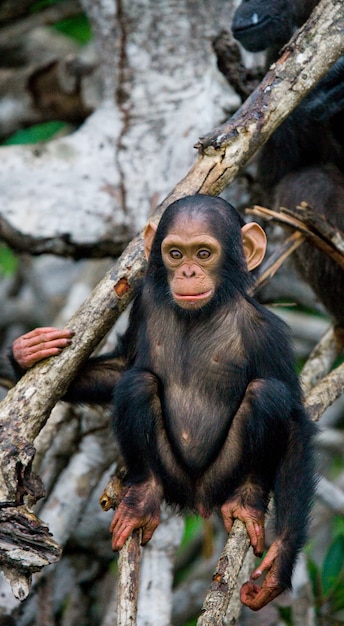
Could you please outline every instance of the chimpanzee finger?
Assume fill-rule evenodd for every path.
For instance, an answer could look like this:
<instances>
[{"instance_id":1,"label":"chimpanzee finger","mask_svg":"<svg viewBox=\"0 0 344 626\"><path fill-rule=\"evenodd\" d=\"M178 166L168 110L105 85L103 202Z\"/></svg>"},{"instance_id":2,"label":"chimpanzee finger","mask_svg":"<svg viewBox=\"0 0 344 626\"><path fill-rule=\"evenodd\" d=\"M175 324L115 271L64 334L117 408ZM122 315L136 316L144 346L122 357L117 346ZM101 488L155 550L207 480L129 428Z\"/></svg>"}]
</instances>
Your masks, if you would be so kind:
<instances>
[{"instance_id":1,"label":"chimpanzee finger","mask_svg":"<svg viewBox=\"0 0 344 626\"><path fill-rule=\"evenodd\" d=\"M264 529L259 522L254 520L250 520L246 519L245 521L246 527L255 556L260 556L264 553L265 541Z\"/></svg>"}]
</instances>

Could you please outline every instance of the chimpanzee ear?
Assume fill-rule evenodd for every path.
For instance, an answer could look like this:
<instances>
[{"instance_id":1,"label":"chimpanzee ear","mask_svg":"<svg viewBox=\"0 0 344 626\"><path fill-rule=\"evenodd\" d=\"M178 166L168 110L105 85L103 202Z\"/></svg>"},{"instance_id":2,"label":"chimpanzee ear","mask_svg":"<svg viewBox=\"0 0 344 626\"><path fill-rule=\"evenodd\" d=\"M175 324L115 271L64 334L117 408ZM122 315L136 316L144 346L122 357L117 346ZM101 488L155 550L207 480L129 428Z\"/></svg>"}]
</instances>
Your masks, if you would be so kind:
<instances>
[{"instance_id":1,"label":"chimpanzee ear","mask_svg":"<svg viewBox=\"0 0 344 626\"><path fill-rule=\"evenodd\" d=\"M150 255L153 242L157 228L157 225L153 222L149 222L146 227L144 231L144 248L146 259L148 260Z\"/></svg>"},{"instance_id":2,"label":"chimpanzee ear","mask_svg":"<svg viewBox=\"0 0 344 626\"><path fill-rule=\"evenodd\" d=\"M259 266L263 259L266 251L267 239L264 231L258 223L251 222L244 225L241 230L242 234L243 246L247 264L249 270L252 270Z\"/></svg>"}]
</instances>

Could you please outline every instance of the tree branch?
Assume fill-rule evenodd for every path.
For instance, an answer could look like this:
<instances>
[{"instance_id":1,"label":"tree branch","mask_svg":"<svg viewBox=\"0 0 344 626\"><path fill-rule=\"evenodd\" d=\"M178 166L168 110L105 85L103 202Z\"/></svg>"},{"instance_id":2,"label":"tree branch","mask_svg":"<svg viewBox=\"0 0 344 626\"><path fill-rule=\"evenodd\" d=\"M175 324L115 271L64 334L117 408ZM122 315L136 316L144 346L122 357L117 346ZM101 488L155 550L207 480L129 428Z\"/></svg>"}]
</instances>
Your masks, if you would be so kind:
<instances>
[{"instance_id":1,"label":"tree branch","mask_svg":"<svg viewBox=\"0 0 344 626\"><path fill-rule=\"evenodd\" d=\"M129 234L123 233L123 242L115 241L110 237L107 239L100 239L97 244L93 241L80 243L72 240L70 233L61 234L54 237L44 237L25 234L16 229L4 216L0 214L0 239L7 243L12 250L18 253L28 253L33 256L38 256L44 254L52 254L56 256L69 257L78 260L83 258L94 259L119 256L123 251L125 244L129 242Z\"/></svg>"}]
</instances>

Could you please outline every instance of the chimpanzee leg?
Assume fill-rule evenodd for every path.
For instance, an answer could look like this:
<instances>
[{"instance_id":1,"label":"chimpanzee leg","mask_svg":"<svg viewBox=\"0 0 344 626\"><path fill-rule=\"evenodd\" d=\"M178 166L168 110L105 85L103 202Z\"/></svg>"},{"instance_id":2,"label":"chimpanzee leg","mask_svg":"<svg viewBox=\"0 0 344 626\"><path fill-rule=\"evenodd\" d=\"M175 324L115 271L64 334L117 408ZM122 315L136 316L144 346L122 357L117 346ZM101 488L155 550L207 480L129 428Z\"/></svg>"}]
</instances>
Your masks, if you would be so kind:
<instances>
[{"instance_id":1,"label":"chimpanzee leg","mask_svg":"<svg viewBox=\"0 0 344 626\"><path fill-rule=\"evenodd\" d=\"M120 446L127 470L127 484L133 484L143 482L153 474L158 473L163 477L173 474L176 480L185 481L186 476L182 469L177 465L167 437L162 417L162 412L159 391L159 380L150 372L137 368L133 368L123 374L115 389L113 398L114 406L113 424L116 436Z\"/></svg>"},{"instance_id":2,"label":"chimpanzee leg","mask_svg":"<svg viewBox=\"0 0 344 626\"><path fill-rule=\"evenodd\" d=\"M294 564L299 551L305 543L310 510L315 491L314 440L316 429L314 425L307 417L303 409L299 407L293 414L287 442L286 451L278 468L274 486L276 521L275 526L276 538L272 543L264 558L256 569L251 575L250 580L241 587L241 601L253 610L258 610L269 602L285 589L291 587L291 578ZM256 583L257 579L266 574L261 587Z\"/></svg>"},{"instance_id":3,"label":"chimpanzee leg","mask_svg":"<svg viewBox=\"0 0 344 626\"><path fill-rule=\"evenodd\" d=\"M148 542L159 523L161 501L163 496L163 486L155 470L159 466L159 476L162 475L159 458L163 451L165 470L166 474L173 471L176 480L183 479L183 472L176 466L163 425L160 400L158 391L159 385L157 378L151 373L137 368L133 368L123 374L122 378L116 386L114 394L114 430L119 443L127 471L125 482L128 488L114 516L110 529L113 534L112 545L114 550L120 549L133 530L138 527L143 529L142 544Z\"/></svg>"},{"instance_id":4,"label":"chimpanzee leg","mask_svg":"<svg viewBox=\"0 0 344 626\"><path fill-rule=\"evenodd\" d=\"M316 426L307 417L301 408L289 431L288 442L286 452L278 469L274 486L274 493L276 516L275 529L281 545L280 556L278 566L278 574L285 587L290 587L292 567L299 551L306 542L308 521L317 481L314 454L314 438L317 431Z\"/></svg>"},{"instance_id":5,"label":"chimpanzee leg","mask_svg":"<svg viewBox=\"0 0 344 626\"><path fill-rule=\"evenodd\" d=\"M218 457L203 477L201 486L198 494L200 505L210 509L222 503L221 510L225 526L229 533L235 519L240 519L245 523L256 555L261 555L264 549L264 517L268 502L269 493L272 488L277 466L284 453L290 425L290 394L285 385L278 380L256 380L249 384L242 402L233 420L226 440Z\"/></svg>"},{"instance_id":6,"label":"chimpanzee leg","mask_svg":"<svg viewBox=\"0 0 344 626\"><path fill-rule=\"evenodd\" d=\"M241 601L255 611L260 609L290 585L293 564L297 554L304 542L310 507L314 492L314 478L313 443L315 428L300 404L290 412L291 401L289 390L277 380L256 380L248 386L244 399L234 419L220 455L204 477L202 486L203 492L199 492L200 501L206 502L212 492L221 500L221 492L216 490L216 479L223 490L221 510L226 528L230 531L235 517L245 522L255 554L260 554L264 548L264 514L268 501L268 494L271 489L275 497L276 521L276 537L261 563L241 589ZM255 582L265 571L266 575L261 587ZM238 462L237 473L232 471Z\"/></svg>"}]
</instances>

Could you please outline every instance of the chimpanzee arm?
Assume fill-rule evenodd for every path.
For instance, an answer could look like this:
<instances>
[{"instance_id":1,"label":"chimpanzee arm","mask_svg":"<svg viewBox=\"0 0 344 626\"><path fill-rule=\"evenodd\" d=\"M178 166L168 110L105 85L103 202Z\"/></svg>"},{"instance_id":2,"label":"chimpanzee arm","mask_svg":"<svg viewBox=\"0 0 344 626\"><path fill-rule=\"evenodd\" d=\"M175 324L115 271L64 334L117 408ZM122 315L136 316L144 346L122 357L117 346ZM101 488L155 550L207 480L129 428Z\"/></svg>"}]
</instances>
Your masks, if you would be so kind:
<instances>
[{"instance_id":1,"label":"chimpanzee arm","mask_svg":"<svg viewBox=\"0 0 344 626\"><path fill-rule=\"evenodd\" d=\"M97 357L91 358L83 365L77 375L72 381L66 393L61 399L68 402L74 403L97 404L101 404L111 403L114 389L125 367L125 360L122 356L117 357L110 353L110 354Z\"/></svg>"},{"instance_id":2,"label":"chimpanzee arm","mask_svg":"<svg viewBox=\"0 0 344 626\"><path fill-rule=\"evenodd\" d=\"M139 303L134 302L131 315L134 319L122 336L118 338L118 344L114 351L108 354L97 357L91 357L81 368L77 375L71 383L65 395L62 399L69 402L78 403L104 404L111 401L113 390L128 361L134 356L138 321ZM6 366L6 377L15 383L24 375L26 371L41 360L60 354L62 350L73 342L75 333L71 330L52 327L39 327L17 338L13 343L8 355Z\"/></svg>"},{"instance_id":3,"label":"chimpanzee arm","mask_svg":"<svg viewBox=\"0 0 344 626\"><path fill-rule=\"evenodd\" d=\"M69 329L60 329L53 327L39 327L19 337L13 343L9 355L9 360L18 379L30 368L38 362L46 358L60 354L65 347L71 344L75 333Z\"/></svg>"},{"instance_id":4,"label":"chimpanzee arm","mask_svg":"<svg viewBox=\"0 0 344 626\"><path fill-rule=\"evenodd\" d=\"M125 367L126 359L126 353L121 339L118 348L109 354L91 358L82 366L77 375L71 383L66 393L62 399L74 403L88 403L103 404L111 401L113 389ZM64 348L72 343L74 332L66 329L60 330L52 327L36 328L15 340L9 353L8 360L13 372L13 382L17 382L25 373L34 364L48 357L58 355Z\"/></svg>"},{"instance_id":5,"label":"chimpanzee arm","mask_svg":"<svg viewBox=\"0 0 344 626\"><path fill-rule=\"evenodd\" d=\"M280 580L288 587L290 586L290 569L288 572L288 563L293 563L299 551L306 541L309 516L313 500L316 481L313 440L316 432L316 427L305 415L303 409L299 409L297 420L293 421L290 431L288 444L285 456L283 458L276 476L274 490L276 514L276 534L281 540L284 546L280 560L279 567Z\"/></svg>"},{"instance_id":6,"label":"chimpanzee arm","mask_svg":"<svg viewBox=\"0 0 344 626\"><path fill-rule=\"evenodd\" d=\"M125 367L126 360L123 355L117 355L117 351L103 356L90 358L80 369L78 373L71 383L62 400L73 403L104 404L111 402L113 390L121 375ZM12 370L12 374L8 373L7 377L12 380L14 384L26 373L27 369L20 366L14 356L11 350L8 357Z\"/></svg>"}]
</instances>

